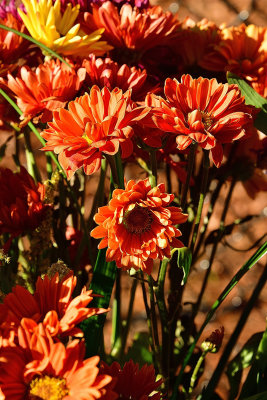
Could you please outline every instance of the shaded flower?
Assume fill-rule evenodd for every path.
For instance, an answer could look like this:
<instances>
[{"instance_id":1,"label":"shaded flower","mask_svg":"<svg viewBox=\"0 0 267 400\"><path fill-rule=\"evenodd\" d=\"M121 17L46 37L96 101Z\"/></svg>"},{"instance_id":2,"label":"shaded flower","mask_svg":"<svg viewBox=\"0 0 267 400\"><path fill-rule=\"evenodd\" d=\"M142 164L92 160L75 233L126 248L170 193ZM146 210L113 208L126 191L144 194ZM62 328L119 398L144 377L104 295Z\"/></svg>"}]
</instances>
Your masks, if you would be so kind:
<instances>
[{"instance_id":1,"label":"shaded flower","mask_svg":"<svg viewBox=\"0 0 267 400\"><path fill-rule=\"evenodd\" d=\"M132 152L133 145L131 139L133 132L133 126L135 122L140 120L148 113L149 109L144 107L135 107L131 100L131 94L130 90L124 93L121 89L116 88L110 92L105 86L101 91L97 86L93 86L90 93L80 97L69 103L68 110L62 109L53 112L53 122L49 123L49 129L44 130L42 133L43 138L47 140L46 146L42 150L54 150L59 156L59 161L70 179L76 170L83 167L86 174L92 174L100 168L102 158L104 154L109 155L113 155L117 153L120 145L123 158L128 157Z\"/></svg>"},{"instance_id":2,"label":"shaded flower","mask_svg":"<svg viewBox=\"0 0 267 400\"><path fill-rule=\"evenodd\" d=\"M70 226L66 226L66 238L68 245L68 250L70 258L70 260L73 266L75 263L75 259L79 248L82 241L83 235L82 231L76 229ZM88 265L91 265L91 263L87 248L85 248L81 255L78 267L81 269Z\"/></svg>"},{"instance_id":3,"label":"shaded flower","mask_svg":"<svg viewBox=\"0 0 267 400\"><path fill-rule=\"evenodd\" d=\"M119 399L126 400L130 399L135 400L158 400L162 397L160 392L152 394L154 392L158 390L163 380L160 379L156 381L155 371L154 366L145 364L140 370L139 365L130 360L124 364L122 369L118 362L114 362L109 366L103 362L101 364L100 373L109 375L113 378L115 378L108 386L119 395Z\"/></svg>"},{"instance_id":4,"label":"shaded flower","mask_svg":"<svg viewBox=\"0 0 267 400\"><path fill-rule=\"evenodd\" d=\"M87 35L80 29L80 24L75 22L79 13L79 5L72 7L70 3L62 15L60 9L60 0L56 0L54 6L51 0L22 0L26 9L26 13L22 12L19 8L18 12L32 37L58 53L66 55L87 56L91 53L101 55L112 48L104 42L99 40L103 32L103 29L98 29Z\"/></svg>"},{"instance_id":5,"label":"shaded flower","mask_svg":"<svg viewBox=\"0 0 267 400\"><path fill-rule=\"evenodd\" d=\"M110 90L111 90L117 87L125 91L131 88L132 92L131 98L136 101L140 101L144 99L148 91L153 92L158 85L156 83L152 84L148 81L147 71L134 67L128 67L128 65L124 64L120 66L109 58L101 59L103 58L95 58L95 56L91 56L90 58L83 61L82 66L85 67L87 73L86 82L89 86L98 85L101 89L105 86Z\"/></svg>"},{"instance_id":6,"label":"shaded flower","mask_svg":"<svg viewBox=\"0 0 267 400\"><path fill-rule=\"evenodd\" d=\"M267 68L266 68L263 74L261 74L257 81L255 81L251 82L251 86L252 86L254 90L266 99L267 99Z\"/></svg>"},{"instance_id":7,"label":"shaded flower","mask_svg":"<svg viewBox=\"0 0 267 400\"><path fill-rule=\"evenodd\" d=\"M0 17L1 19L5 19L6 18L8 13L12 14L16 19L20 19L15 2L15 0L2 0L0 6Z\"/></svg>"},{"instance_id":8,"label":"shaded flower","mask_svg":"<svg viewBox=\"0 0 267 400\"><path fill-rule=\"evenodd\" d=\"M23 125L27 123L32 117L36 117L37 121L40 117L42 122L46 122L52 119L52 110L64 107L67 102L73 99L81 87L86 75L85 68L80 68L76 71L74 68L70 68L65 64L58 61L50 60L38 66L35 71L31 70L28 66L23 66L20 71L17 77L8 74L8 82L2 80L17 97L17 104L23 112L21 119L24 119Z\"/></svg>"},{"instance_id":9,"label":"shaded flower","mask_svg":"<svg viewBox=\"0 0 267 400\"><path fill-rule=\"evenodd\" d=\"M244 188L250 198L255 199L257 194L261 191L267 191L267 180L266 167L267 163L263 159L267 160L267 147L264 145L265 139L261 139L259 134L256 129L253 129L252 135L245 139L239 141L234 153L231 156L231 160L230 175L237 181L241 181ZM225 150L226 157L228 157L231 150L230 144Z\"/></svg>"},{"instance_id":10,"label":"shaded flower","mask_svg":"<svg viewBox=\"0 0 267 400\"><path fill-rule=\"evenodd\" d=\"M224 334L224 328L223 326L219 328L221 329L217 329L211 333L211 334L201 345L202 349L205 351L213 353L217 353L219 350L221 346L223 340Z\"/></svg>"},{"instance_id":11,"label":"shaded flower","mask_svg":"<svg viewBox=\"0 0 267 400\"><path fill-rule=\"evenodd\" d=\"M43 184L36 184L31 176L23 166L18 173L13 173L9 168L0 168L0 184L1 188L0 207L0 234L8 233L15 237L27 232L32 231L39 226L46 215L47 210L50 208L50 205L44 203L45 193L45 188Z\"/></svg>"},{"instance_id":12,"label":"shaded flower","mask_svg":"<svg viewBox=\"0 0 267 400\"><path fill-rule=\"evenodd\" d=\"M211 150L211 157L216 166L220 166L223 156L222 144L231 142L249 134L252 127L252 107L245 105L244 99L241 95L237 85L219 84L216 79L207 80L201 77L194 79L189 75L183 75L180 83L175 79L168 78L165 83L165 92L166 100L153 94L147 96L146 105L154 107L152 117L157 127L165 131L176 135L177 146L179 150L185 150L191 143L196 142L201 147L206 150Z\"/></svg>"},{"instance_id":13,"label":"shaded flower","mask_svg":"<svg viewBox=\"0 0 267 400\"><path fill-rule=\"evenodd\" d=\"M49 332L51 336L83 336L82 331L76 326L82 321L90 317L107 311L106 309L96 308L88 308L89 303L93 300L92 290L88 291L83 287L81 294L73 298L72 295L77 283L77 280L72 271L60 279L58 273L50 277L46 274L44 278L38 277L36 285L36 289L33 295L26 289L20 285L16 285L12 290L4 299L3 304L0 304L0 321L5 315L5 327L9 326L9 330L16 330L23 318L30 318L36 322L42 322L45 327Z\"/></svg>"},{"instance_id":14,"label":"shaded flower","mask_svg":"<svg viewBox=\"0 0 267 400\"><path fill-rule=\"evenodd\" d=\"M82 26L85 31L90 30L94 27L101 28L105 28L104 37L111 45L117 48L126 48L143 52L148 49L160 44L173 35L180 23L171 12L164 12L160 6L152 7L142 10L137 9L129 4L124 4L120 10L111 2L107 1L100 7L93 7L93 14L85 13L84 22Z\"/></svg>"},{"instance_id":15,"label":"shaded flower","mask_svg":"<svg viewBox=\"0 0 267 400\"><path fill-rule=\"evenodd\" d=\"M28 47L28 42L20 36L10 31L0 29L0 76L5 76L7 72L14 70L17 66L19 58L24 55L25 51ZM23 32L25 31L25 27L23 23L14 17L11 13L7 13L5 17L0 19L0 23L10 28Z\"/></svg>"},{"instance_id":16,"label":"shaded flower","mask_svg":"<svg viewBox=\"0 0 267 400\"><path fill-rule=\"evenodd\" d=\"M107 206L100 207L94 218L98 225L90 234L95 238L102 238L98 247L99 249L107 247L106 260L111 261L115 260L118 267L126 270L132 268L141 269L149 274L151 274L154 259L170 258L171 254L171 247L176 248L183 247L182 242L176 238L181 236L181 232L174 226L187 221L187 215L182 213L180 208L169 206L174 199L174 195L165 193L165 184L160 184L152 189L148 179L135 182L132 180L127 183L125 190L119 189L113 191L112 198Z\"/></svg>"},{"instance_id":17,"label":"shaded flower","mask_svg":"<svg viewBox=\"0 0 267 400\"><path fill-rule=\"evenodd\" d=\"M54 343L51 337L42 324L36 325L35 322L29 319L23 319L18 331L18 346L5 347L0 349L0 399L16 400L21 399L28 400L37 399L50 400L54 399L61 400L75 400L79 399L90 400L97 399L105 395L108 400L115 400L116 396L112 391L106 389L106 386L111 382L112 378L106 374L100 373L98 368L99 356L92 357L84 360L85 352L85 347L84 343L77 340L72 341L66 348L61 342Z\"/></svg>"},{"instance_id":18,"label":"shaded flower","mask_svg":"<svg viewBox=\"0 0 267 400\"><path fill-rule=\"evenodd\" d=\"M78 4L80 5L80 11L86 12L87 11L91 11L92 7L93 4L101 6L106 0L61 0L61 9L65 9L68 3L71 3L73 7L74 6ZM136 7L141 9L149 7L149 0L112 0L112 1L117 7L121 7L124 4L131 4L132 7Z\"/></svg>"},{"instance_id":19,"label":"shaded flower","mask_svg":"<svg viewBox=\"0 0 267 400\"><path fill-rule=\"evenodd\" d=\"M203 58L200 63L203 68L214 71L230 71L250 81L257 81L267 67L267 27L258 27L252 24L247 26L243 23L241 26L226 28L221 31L221 41L212 48Z\"/></svg>"}]
</instances>

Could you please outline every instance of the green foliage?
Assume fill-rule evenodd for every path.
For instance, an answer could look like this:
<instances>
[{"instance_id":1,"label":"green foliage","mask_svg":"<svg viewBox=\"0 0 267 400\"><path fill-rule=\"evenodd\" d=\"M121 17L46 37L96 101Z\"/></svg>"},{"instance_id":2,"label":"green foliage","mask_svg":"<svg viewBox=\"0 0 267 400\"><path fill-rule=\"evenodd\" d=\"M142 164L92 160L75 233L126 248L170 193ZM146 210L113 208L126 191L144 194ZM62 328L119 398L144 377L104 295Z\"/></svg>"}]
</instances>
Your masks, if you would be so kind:
<instances>
[{"instance_id":1,"label":"green foliage","mask_svg":"<svg viewBox=\"0 0 267 400\"><path fill-rule=\"evenodd\" d=\"M227 75L227 79L230 84L237 84L239 87L243 96L245 97L245 101L247 105L252 105L257 108L261 109L256 118L254 124L256 128L267 135L267 100L260 95L241 78L234 74L229 72Z\"/></svg>"},{"instance_id":2,"label":"green foliage","mask_svg":"<svg viewBox=\"0 0 267 400\"><path fill-rule=\"evenodd\" d=\"M90 287L94 294L101 295L100 297L96 296L90 304L90 307L108 308L117 270L116 266L114 262L106 263L106 249L101 249L98 253L98 255L94 269L92 281ZM83 330L86 342L86 353L87 357L97 354L100 344L104 324L106 317L106 313L96 316L91 317L81 323L81 329Z\"/></svg>"},{"instance_id":3,"label":"green foliage","mask_svg":"<svg viewBox=\"0 0 267 400\"><path fill-rule=\"evenodd\" d=\"M136 334L132 345L129 349L127 354L125 358L125 361L129 361L131 359L136 363L138 363L140 367L144 365L145 364L152 364L153 362L152 353L149 349L150 347L150 343L149 336L148 332L140 332Z\"/></svg>"},{"instance_id":4,"label":"green foliage","mask_svg":"<svg viewBox=\"0 0 267 400\"><path fill-rule=\"evenodd\" d=\"M255 357L248 375L246 380L243 386L239 399L241 400L245 399L248 395L252 396L256 394L260 394L267 391L267 381L266 377L267 373L267 327L263 334L256 353Z\"/></svg>"},{"instance_id":5,"label":"green foliage","mask_svg":"<svg viewBox=\"0 0 267 400\"><path fill-rule=\"evenodd\" d=\"M183 278L182 285L184 285L186 283L189 273L192 261L192 253L190 249L186 247L182 247L184 248L179 248L178 251L177 263L178 267L182 268L183 270Z\"/></svg>"},{"instance_id":6,"label":"green foliage","mask_svg":"<svg viewBox=\"0 0 267 400\"><path fill-rule=\"evenodd\" d=\"M234 399L238 394L243 372L243 370L251 365L254 359L260 342L262 337L262 332L253 335L245 344L241 350L228 365L226 373L230 384L230 389L229 400Z\"/></svg>"}]
</instances>

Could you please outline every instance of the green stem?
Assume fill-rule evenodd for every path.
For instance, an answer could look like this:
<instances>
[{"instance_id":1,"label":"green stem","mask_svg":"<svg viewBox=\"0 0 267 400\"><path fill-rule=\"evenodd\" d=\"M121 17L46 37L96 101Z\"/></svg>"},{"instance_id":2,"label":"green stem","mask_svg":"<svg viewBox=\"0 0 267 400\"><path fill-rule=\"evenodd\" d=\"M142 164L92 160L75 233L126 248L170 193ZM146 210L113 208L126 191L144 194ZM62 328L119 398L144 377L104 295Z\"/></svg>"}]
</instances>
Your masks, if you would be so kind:
<instances>
[{"instance_id":1,"label":"green stem","mask_svg":"<svg viewBox=\"0 0 267 400\"><path fill-rule=\"evenodd\" d=\"M50 155L48 154L46 154L46 167L48 179L51 179L52 173L53 173L52 160Z\"/></svg>"},{"instance_id":2,"label":"green stem","mask_svg":"<svg viewBox=\"0 0 267 400\"><path fill-rule=\"evenodd\" d=\"M157 322L156 312L155 303L154 291L153 282L153 278L149 275L148 277L149 287L150 305L151 319L153 330L155 346L158 355L159 349L159 340Z\"/></svg>"},{"instance_id":3,"label":"green stem","mask_svg":"<svg viewBox=\"0 0 267 400\"><path fill-rule=\"evenodd\" d=\"M37 166L33 152L31 144L29 130L27 126L24 131L25 147L25 152L26 156L27 164L28 171L35 181L39 181L40 183L41 179L40 174L38 169Z\"/></svg>"},{"instance_id":4,"label":"green stem","mask_svg":"<svg viewBox=\"0 0 267 400\"><path fill-rule=\"evenodd\" d=\"M223 372L227 362L241 333L254 306L261 292L265 285L267 278L267 265L259 279L257 284L244 308L239 320L234 330L231 334L230 338L227 344L216 368L210 380L208 385L205 389L201 398L207 400L211 399L217 384Z\"/></svg>"},{"instance_id":5,"label":"green stem","mask_svg":"<svg viewBox=\"0 0 267 400\"><path fill-rule=\"evenodd\" d=\"M57 58L64 63L69 67L72 68L72 66L63 58L55 52L48 47L42 43L38 41L30 36L24 33L7 26L0 24L0 28L14 33L35 44L39 47L41 48L52 55Z\"/></svg>"},{"instance_id":6,"label":"green stem","mask_svg":"<svg viewBox=\"0 0 267 400\"><path fill-rule=\"evenodd\" d=\"M125 352L125 348L127 343L128 334L129 334L130 325L132 318L133 311L133 307L136 291L138 280L133 278L133 281L131 289L130 298L127 316L127 319L123 321L122 325L123 325L122 335L121 339L120 346L115 345L114 349L112 351L112 355L115 356L120 355L118 356L123 357Z\"/></svg>"},{"instance_id":7,"label":"green stem","mask_svg":"<svg viewBox=\"0 0 267 400\"><path fill-rule=\"evenodd\" d=\"M157 301L161 323L162 335L162 347L161 356L162 370L164 378L166 379L165 383L166 389L167 394L168 392L169 377L170 361L170 333L168 317L168 311L165 302L164 290L164 286L169 259L164 258L160 266L158 278L158 284L155 289L155 293Z\"/></svg>"},{"instance_id":8,"label":"green stem","mask_svg":"<svg viewBox=\"0 0 267 400\"><path fill-rule=\"evenodd\" d=\"M213 213L215 204L219 195L222 185L223 187L224 181L220 180L212 194L209 208L207 214L204 219L203 224L203 225L200 230L200 233L199 238L197 242L193 256L193 261L192 263L193 265L198 256L199 251L204 239L207 229Z\"/></svg>"},{"instance_id":9,"label":"green stem","mask_svg":"<svg viewBox=\"0 0 267 400\"><path fill-rule=\"evenodd\" d=\"M198 361L194 369L191 377L190 384L188 392L188 394L191 394L195 386L195 383L197 379L200 368L208 352L208 350L204 350L201 355L198 360Z\"/></svg>"},{"instance_id":10,"label":"green stem","mask_svg":"<svg viewBox=\"0 0 267 400\"><path fill-rule=\"evenodd\" d=\"M207 188L208 176L210 163L209 160L209 152L205 150L203 150L204 154L203 155L203 174L202 178L200 195L198 205L196 217L194 225L192 237L190 247L192 254L193 252L195 243L197 238L200 221L205 197Z\"/></svg>"},{"instance_id":11,"label":"green stem","mask_svg":"<svg viewBox=\"0 0 267 400\"><path fill-rule=\"evenodd\" d=\"M177 377L175 383L173 394L171 399L176 400L178 392L178 388L181 382L184 372L186 366L191 358L196 345L204 329L211 319L215 313L218 308L222 303L228 295L241 279L259 260L261 258L267 253L267 243L266 241L253 255L240 269L225 288L218 298L214 303L211 308L205 320L196 336L194 341L190 347L185 358L178 376Z\"/></svg>"},{"instance_id":12,"label":"green stem","mask_svg":"<svg viewBox=\"0 0 267 400\"><path fill-rule=\"evenodd\" d=\"M190 152L188 157L188 161L187 174L185 185L183 187L181 202L181 206L183 212L185 209L186 202L188 190L189 189L190 181L193 172L196 150L198 145L197 143L193 143L190 147Z\"/></svg>"},{"instance_id":13,"label":"green stem","mask_svg":"<svg viewBox=\"0 0 267 400\"><path fill-rule=\"evenodd\" d=\"M202 300L203 296L205 292L208 280L211 270L213 263L217 250L218 245L223 235L226 215L229 207L230 202L235 185L236 181L232 180L227 197L225 201L225 203L220 222L220 230L214 243L212 248L211 255L209 261L209 265L207 270L206 271L198 299L193 309L192 320L193 321L195 317L196 316Z\"/></svg>"},{"instance_id":14,"label":"green stem","mask_svg":"<svg viewBox=\"0 0 267 400\"><path fill-rule=\"evenodd\" d=\"M157 160L156 156L157 150L154 150L154 149L150 151L150 163L151 171L149 175L149 179L151 186L151 187L155 187L157 184Z\"/></svg>"},{"instance_id":15,"label":"green stem","mask_svg":"<svg viewBox=\"0 0 267 400\"><path fill-rule=\"evenodd\" d=\"M116 352L118 347L120 347L121 343L121 271L122 270L118 269L116 279L115 294L112 306L112 327L111 342L112 350L113 350L116 345ZM111 353L114 357L114 353L113 351Z\"/></svg>"}]
</instances>

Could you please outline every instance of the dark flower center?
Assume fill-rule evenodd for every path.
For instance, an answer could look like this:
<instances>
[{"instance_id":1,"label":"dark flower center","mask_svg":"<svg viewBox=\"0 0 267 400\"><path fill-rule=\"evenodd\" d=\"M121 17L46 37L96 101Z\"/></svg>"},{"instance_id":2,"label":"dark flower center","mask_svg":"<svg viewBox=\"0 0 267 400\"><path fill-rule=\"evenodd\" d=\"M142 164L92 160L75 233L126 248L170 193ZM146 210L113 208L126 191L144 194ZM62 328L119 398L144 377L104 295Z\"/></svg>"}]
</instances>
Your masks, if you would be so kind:
<instances>
[{"instance_id":1,"label":"dark flower center","mask_svg":"<svg viewBox=\"0 0 267 400\"><path fill-rule=\"evenodd\" d=\"M153 219L153 215L151 211L147 208L145 207L141 207L137 205L133 210L126 212L124 217L123 219L123 223L127 231L134 234L139 234L139 235L145 232L150 230Z\"/></svg>"},{"instance_id":2,"label":"dark flower center","mask_svg":"<svg viewBox=\"0 0 267 400\"><path fill-rule=\"evenodd\" d=\"M207 113L203 111L200 110L201 115L202 117L202 121L205 128L206 129L208 129L213 123L213 118L211 113Z\"/></svg>"}]
</instances>

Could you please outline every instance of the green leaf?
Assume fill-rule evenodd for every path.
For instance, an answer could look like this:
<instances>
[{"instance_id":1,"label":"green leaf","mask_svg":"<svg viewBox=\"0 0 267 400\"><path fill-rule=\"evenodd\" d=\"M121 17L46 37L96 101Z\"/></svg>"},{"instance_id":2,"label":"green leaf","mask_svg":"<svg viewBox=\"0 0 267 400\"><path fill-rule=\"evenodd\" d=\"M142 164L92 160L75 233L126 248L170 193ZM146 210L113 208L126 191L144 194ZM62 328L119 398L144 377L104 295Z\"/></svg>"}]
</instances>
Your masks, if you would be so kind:
<instances>
[{"instance_id":1,"label":"green leaf","mask_svg":"<svg viewBox=\"0 0 267 400\"><path fill-rule=\"evenodd\" d=\"M261 340L258 347L256 355L251 367L248 375L242 389L239 399L243 399L248 395L253 395L257 393L261 394L260 393L267 390L267 383L266 379L267 367L267 326L266 329L262 336Z\"/></svg>"},{"instance_id":2,"label":"green leaf","mask_svg":"<svg viewBox=\"0 0 267 400\"><path fill-rule=\"evenodd\" d=\"M255 395L245 398L244 400L266 400L267 398L267 391L266 391L259 393Z\"/></svg>"},{"instance_id":3,"label":"green leaf","mask_svg":"<svg viewBox=\"0 0 267 400\"><path fill-rule=\"evenodd\" d=\"M183 269L184 276L181 284L183 285L186 283L189 273L192 261L192 253L190 249L186 247L183 247L178 249L178 253L177 262L178 267Z\"/></svg>"},{"instance_id":4,"label":"green leaf","mask_svg":"<svg viewBox=\"0 0 267 400\"><path fill-rule=\"evenodd\" d=\"M255 127L267 135L267 100L260 95L240 77L228 71L227 75L227 79L230 84L237 84L240 90L241 90L241 94L245 97L245 101L247 105L252 105L257 108L259 108L262 110L258 114L254 122Z\"/></svg>"},{"instance_id":5,"label":"green leaf","mask_svg":"<svg viewBox=\"0 0 267 400\"><path fill-rule=\"evenodd\" d=\"M253 335L245 344L241 350L228 365L226 373L230 384L230 390L229 399L235 399L238 394L243 371L243 370L251 365L254 359L257 352L258 347L262 337L263 332L261 332Z\"/></svg>"},{"instance_id":6,"label":"green leaf","mask_svg":"<svg viewBox=\"0 0 267 400\"><path fill-rule=\"evenodd\" d=\"M147 363L147 364L151 364L153 363L152 352L148 349L150 348L149 335L147 332L139 332L135 335L134 340L132 346L130 347L126 356L125 355L125 360L128 361L131 359L136 363L138 363L140 367Z\"/></svg>"},{"instance_id":7,"label":"green leaf","mask_svg":"<svg viewBox=\"0 0 267 400\"><path fill-rule=\"evenodd\" d=\"M89 289L93 290L93 294L101 295L101 297L95 297L88 307L108 308L112 291L116 276L117 268L114 262L106 263L106 248L99 251L94 269L92 282ZM83 330L86 343L86 356L90 357L97 354L101 341L103 328L106 317L106 313L94 316L89 318L81 323L81 329Z\"/></svg>"},{"instance_id":8,"label":"green leaf","mask_svg":"<svg viewBox=\"0 0 267 400\"><path fill-rule=\"evenodd\" d=\"M39 41L24 33L7 26L0 24L0 28L14 33L35 44L46 52L53 56L57 58L68 66L68 67L73 68L67 61L54 51Z\"/></svg>"},{"instance_id":9,"label":"green leaf","mask_svg":"<svg viewBox=\"0 0 267 400\"><path fill-rule=\"evenodd\" d=\"M194 341L189 348L185 357L179 373L176 379L172 396L170 400L175 400L177 396L178 392L178 388L182 380L182 379L186 365L188 364L191 358L197 343L203 331L215 313L218 308L244 275L267 253L267 242L265 242L239 270L232 279L222 292L218 298L213 304L196 336Z\"/></svg>"}]
</instances>

